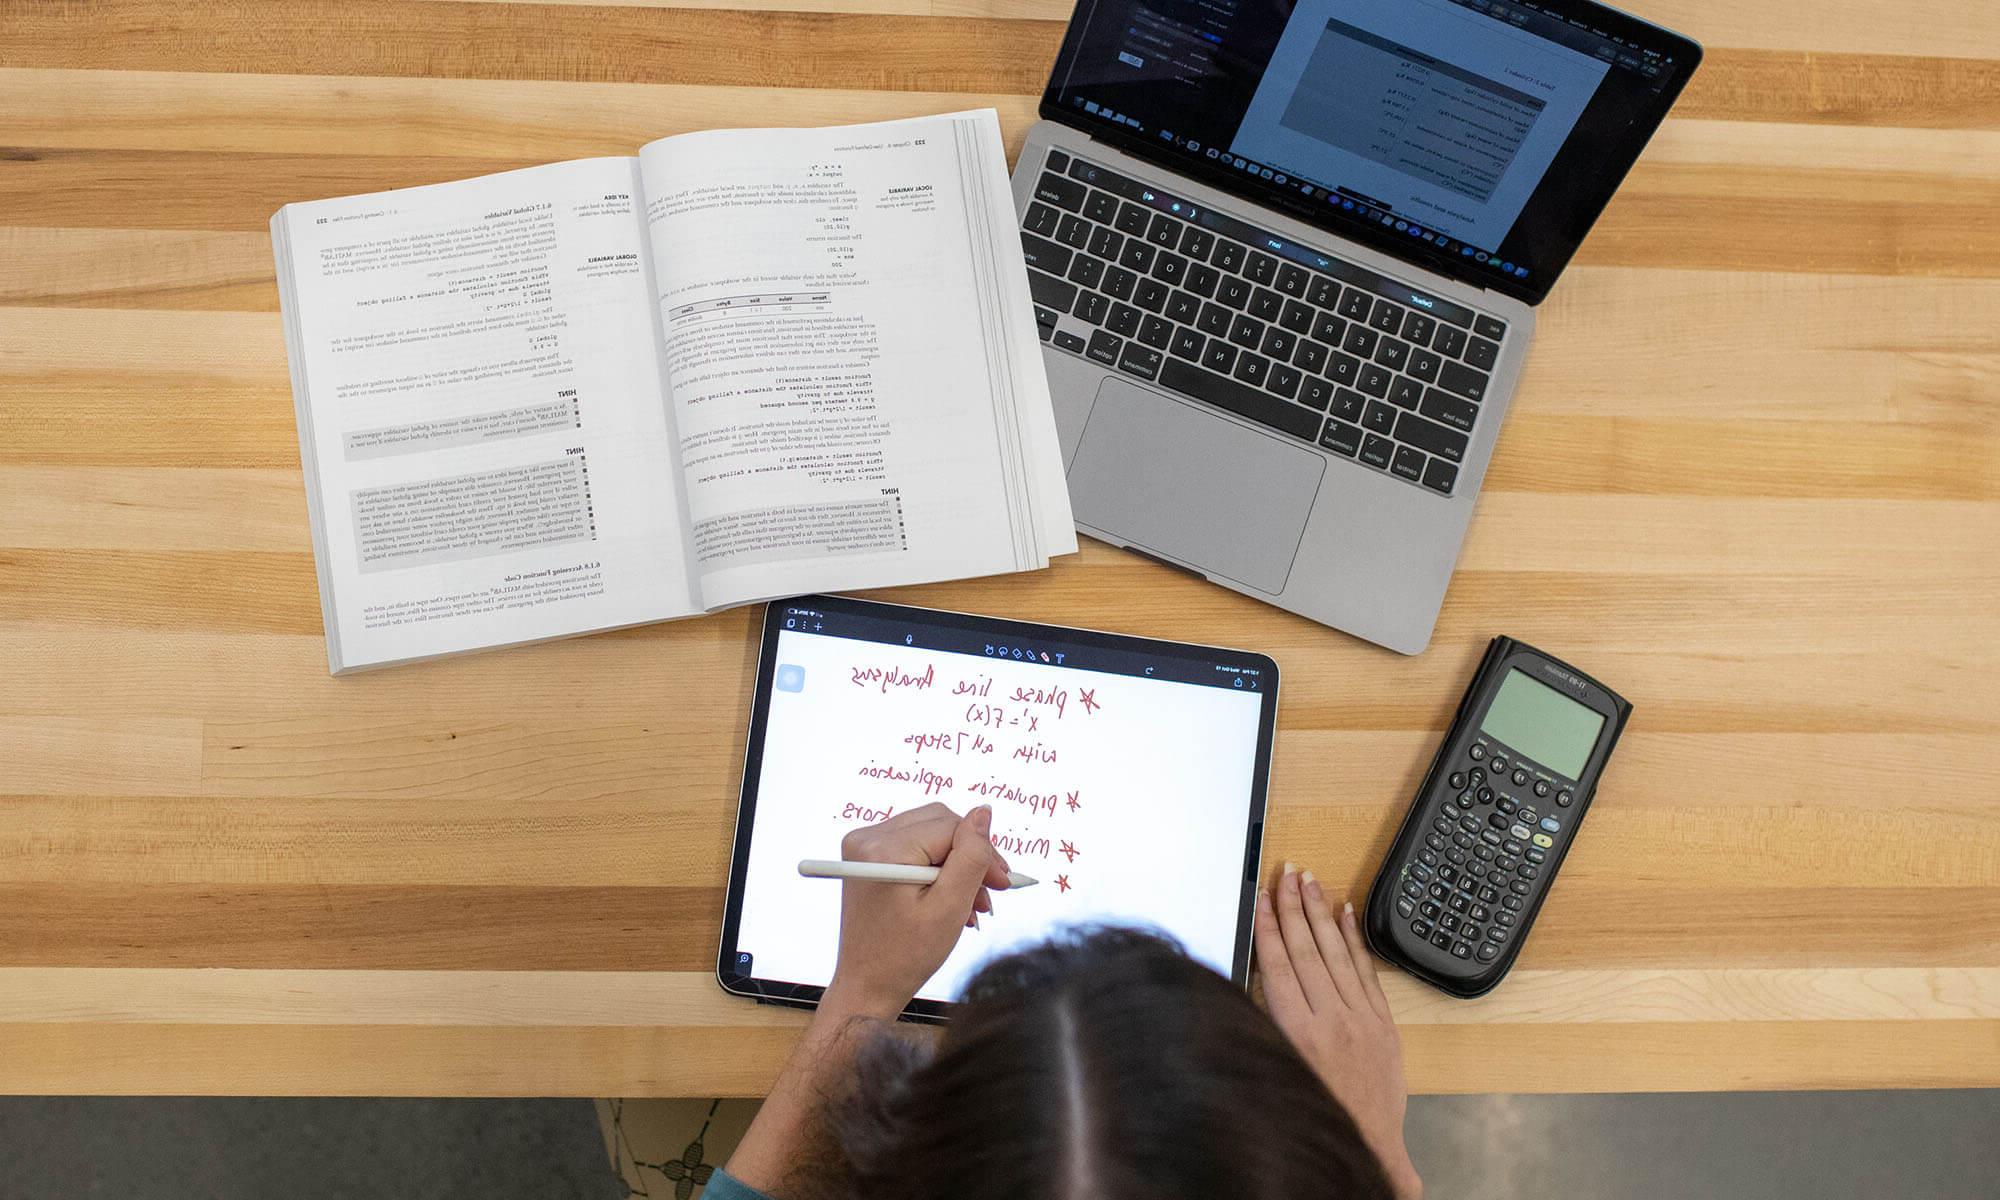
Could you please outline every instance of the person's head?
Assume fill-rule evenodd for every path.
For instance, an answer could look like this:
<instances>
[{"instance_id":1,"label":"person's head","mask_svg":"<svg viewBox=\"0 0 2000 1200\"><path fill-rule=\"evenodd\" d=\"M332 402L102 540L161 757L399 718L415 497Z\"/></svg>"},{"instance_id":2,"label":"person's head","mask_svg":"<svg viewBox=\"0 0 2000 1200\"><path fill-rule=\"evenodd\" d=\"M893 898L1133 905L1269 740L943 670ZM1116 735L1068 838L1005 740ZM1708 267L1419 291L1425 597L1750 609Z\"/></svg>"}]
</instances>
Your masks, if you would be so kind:
<instances>
[{"instance_id":1,"label":"person's head","mask_svg":"<svg viewBox=\"0 0 2000 1200\"><path fill-rule=\"evenodd\" d=\"M1388 1200L1390 1184L1350 1118L1268 1018L1240 990L1163 939L1135 930L1081 932L993 962L975 975L933 1056L902 1039L882 1038L864 1050L857 1065L856 1088L835 1121L858 1196L887 1200L1157 1200L1221 1197L1249 1200Z\"/></svg>"}]
</instances>

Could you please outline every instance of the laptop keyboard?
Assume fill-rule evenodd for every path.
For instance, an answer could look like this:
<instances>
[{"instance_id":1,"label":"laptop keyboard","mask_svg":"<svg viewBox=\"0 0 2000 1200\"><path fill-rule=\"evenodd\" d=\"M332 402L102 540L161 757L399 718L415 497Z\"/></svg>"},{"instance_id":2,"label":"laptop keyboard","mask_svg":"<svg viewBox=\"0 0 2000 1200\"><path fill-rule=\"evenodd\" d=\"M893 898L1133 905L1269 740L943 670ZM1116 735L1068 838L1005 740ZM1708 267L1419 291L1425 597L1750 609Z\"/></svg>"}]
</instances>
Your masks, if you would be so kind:
<instances>
[{"instance_id":1,"label":"laptop keyboard","mask_svg":"<svg viewBox=\"0 0 2000 1200\"><path fill-rule=\"evenodd\" d=\"M1450 496L1507 327L1503 322L1168 194L1058 150L1050 150L1024 218L1022 237L1040 336L1056 348L1145 379L1432 491Z\"/></svg>"}]
</instances>

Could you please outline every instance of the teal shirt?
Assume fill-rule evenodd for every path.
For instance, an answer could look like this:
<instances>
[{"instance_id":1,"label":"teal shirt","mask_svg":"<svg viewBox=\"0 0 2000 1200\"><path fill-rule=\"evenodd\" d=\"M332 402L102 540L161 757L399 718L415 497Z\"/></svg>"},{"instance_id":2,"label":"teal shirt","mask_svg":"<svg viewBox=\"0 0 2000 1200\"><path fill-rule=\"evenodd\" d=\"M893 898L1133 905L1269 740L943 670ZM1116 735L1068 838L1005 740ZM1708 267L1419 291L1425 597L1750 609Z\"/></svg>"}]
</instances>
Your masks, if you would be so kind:
<instances>
[{"instance_id":1,"label":"teal shirt","mask_svg":"<svg viewBox=\"0 0 2000 1200\"><path fill-rule=\"evenodd\" d=\"M774 1200L766 1194L739 1182L719 1168L713 1174L701 1193L704 1200Z\"/></svg>"}]
</instances>

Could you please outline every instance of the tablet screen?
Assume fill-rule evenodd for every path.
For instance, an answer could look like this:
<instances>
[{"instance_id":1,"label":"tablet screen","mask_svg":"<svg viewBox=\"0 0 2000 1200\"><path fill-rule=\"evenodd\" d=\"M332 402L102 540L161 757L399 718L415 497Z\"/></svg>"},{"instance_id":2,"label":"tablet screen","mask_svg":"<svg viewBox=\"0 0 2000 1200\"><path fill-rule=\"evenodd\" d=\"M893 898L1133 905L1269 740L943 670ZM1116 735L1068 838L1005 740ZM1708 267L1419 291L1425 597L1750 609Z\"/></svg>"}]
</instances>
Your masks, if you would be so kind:
<instances>
[{"instance_id":1,"label":"tablet screen","mask_svg":"<svg viewBox=\"0 0 2000 1200\"><path fill-rule=\"evenodd\" d=\"M798 875L802 858L838 859L846 832L936 800L963 814L981 803L993 806L992 840L1014 870L1038 878L1036 887L993 893L994 907L918 993L919 1000L950 1001L985 959L1041 940L1065 924L1112 923L1161 929L1222 975L1240 975L1250 882L1255 877L1275 668L1262 656L884 606L815 598L773 606L760 684L761 742L753 728L740 847L727 974L779 984L825 986L836 961L840 883Z\"/></svg>"}]
</instances>

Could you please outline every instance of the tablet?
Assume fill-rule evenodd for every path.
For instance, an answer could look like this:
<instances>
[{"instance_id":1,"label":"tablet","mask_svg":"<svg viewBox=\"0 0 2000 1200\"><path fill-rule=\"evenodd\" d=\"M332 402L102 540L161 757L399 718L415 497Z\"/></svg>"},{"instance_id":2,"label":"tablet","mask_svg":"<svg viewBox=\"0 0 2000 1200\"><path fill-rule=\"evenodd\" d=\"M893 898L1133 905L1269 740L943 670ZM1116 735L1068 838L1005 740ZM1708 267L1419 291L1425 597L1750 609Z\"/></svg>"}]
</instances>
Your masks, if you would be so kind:
<instances>
[{"instance_id":1,"label":"tablet","mask_svg":"<svg viewBox=\"0 0 2000 1200\"><path fill-rule=\"evenodd\" d=\"M1260 654L831 597L772 602L766 611L718 964L718 980L730 992L778 1003L816 1004L832 974L837 953L840 883L797 874L802 859L838 859L845 833L935 800L963 813L982 803L993 806L991 836L1012 869L1038 878L1037 886L993 893L994 907L917 993L908 1015L938 1019L983 962L1075 925L1135 925L1172 935L1197 959L1240 985L1246 984L1278 686L1277 665Z\"/></svg>"}]
</instances>

